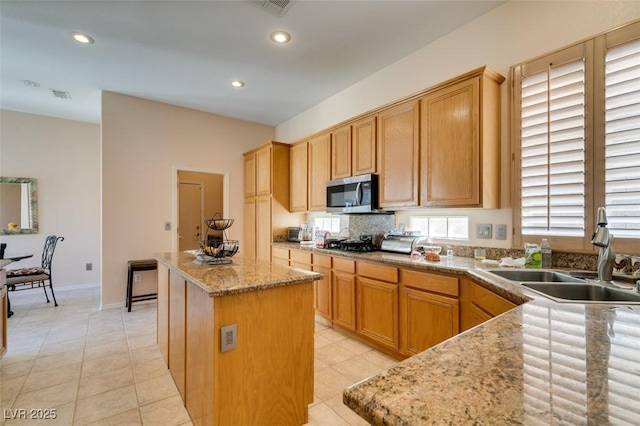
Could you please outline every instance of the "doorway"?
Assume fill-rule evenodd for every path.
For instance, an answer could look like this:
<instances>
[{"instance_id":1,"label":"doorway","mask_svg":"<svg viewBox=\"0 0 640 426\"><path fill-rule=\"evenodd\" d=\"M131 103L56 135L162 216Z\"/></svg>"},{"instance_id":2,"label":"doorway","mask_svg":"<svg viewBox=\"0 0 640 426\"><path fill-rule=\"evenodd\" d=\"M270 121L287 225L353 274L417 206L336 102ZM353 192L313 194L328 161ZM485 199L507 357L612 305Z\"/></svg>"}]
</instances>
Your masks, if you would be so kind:
<instances>
[{"instance_id":1,"label":"doorway","mask_svg":"<svg viewBox=\"0 0 640 426\"><path fill-rule=\"evenodd\" d=\"M177 221L178 251L199 249L201 241L213 238L219 238L219 231L209 230L204 220L209 219L219 212L222 218L224 207L224 175L212 173L178 170L177 175L178 188L177 207Z\"/></svg>"}]
</instances>

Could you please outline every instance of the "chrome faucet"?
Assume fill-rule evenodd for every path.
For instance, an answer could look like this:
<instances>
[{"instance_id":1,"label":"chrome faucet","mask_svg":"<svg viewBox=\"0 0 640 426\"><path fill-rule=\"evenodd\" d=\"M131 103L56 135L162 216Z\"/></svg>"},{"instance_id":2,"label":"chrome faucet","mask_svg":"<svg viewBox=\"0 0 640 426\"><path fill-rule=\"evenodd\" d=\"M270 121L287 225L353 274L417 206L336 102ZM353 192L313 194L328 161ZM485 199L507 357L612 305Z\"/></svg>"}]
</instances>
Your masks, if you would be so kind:
<instances>
[{"instance_id":1,"label":"chrome faucet","mask_svg":"<svg viewBox=\"0 0 640 426\"><path fill-rule=\"evenodd\" d=\"M596 230L592 237L591 242L593 245L599 247L599 252L597 266L598 280L602 282L610 282L612 279L614 263L615 263L615 254L612 247L613 235L610 234L606 226L608 223L605 208L603 207L599 207L597 213Z\"/></svg>"}]
</instances>

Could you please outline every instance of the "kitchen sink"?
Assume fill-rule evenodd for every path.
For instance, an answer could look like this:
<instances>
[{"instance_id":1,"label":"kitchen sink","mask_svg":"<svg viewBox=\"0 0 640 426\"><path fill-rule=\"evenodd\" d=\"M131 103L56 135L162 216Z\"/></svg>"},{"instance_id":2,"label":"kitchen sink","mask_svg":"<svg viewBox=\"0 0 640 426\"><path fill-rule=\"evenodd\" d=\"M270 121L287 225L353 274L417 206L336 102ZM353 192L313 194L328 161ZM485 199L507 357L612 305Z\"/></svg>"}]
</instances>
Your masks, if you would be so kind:
<instances>
[{"instance_id":1,"label":"kitchen sink","mask_svg":"<svg viewBox=\"0 0 640 426\"><path fill-rule=\"evenodd\" d=\"M572 301L579 302L609 303L634 304L640 304L640 293L629 290L616 289L608 286L591 283L560 283L524 282L522 285L532 290L547 296L560 302Z\"/></svg>"},{"instance_id":2,"label":"kitchen sink","mask_svg":"<svg viewBox=\"0 0 640 426\"><path fill-rule=\"evenodd\" d=\"M574 277L566 273L548 270L535 270L531 269L517 270L505 270L501 269L499 270L489 270L490 273L512 281L521 282L532 282L553 283L557 282L580 283L584 283L586 280L576 277Z\"/></svg>"}]
</instances>

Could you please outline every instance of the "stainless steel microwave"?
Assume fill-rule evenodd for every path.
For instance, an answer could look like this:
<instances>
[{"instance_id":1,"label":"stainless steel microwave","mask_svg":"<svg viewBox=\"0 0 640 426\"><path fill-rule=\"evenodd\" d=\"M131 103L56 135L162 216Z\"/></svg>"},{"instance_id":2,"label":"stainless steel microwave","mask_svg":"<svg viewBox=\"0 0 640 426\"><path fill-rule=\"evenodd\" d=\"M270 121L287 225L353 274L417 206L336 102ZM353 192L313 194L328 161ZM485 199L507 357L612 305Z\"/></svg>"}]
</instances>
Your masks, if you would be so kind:
<instances>
[{"instance_id":1,"label":"stainless steel microwave","mask_svg":"<svg viewBox=\"0 0 640 426\"><path fill-rule=\"evenodd\" d=\"M351 177L333 180L326 183L326 211L332 213L372 213L377 211L378 207L378 174L365 174Z\"/></svg>"}]
</instances>

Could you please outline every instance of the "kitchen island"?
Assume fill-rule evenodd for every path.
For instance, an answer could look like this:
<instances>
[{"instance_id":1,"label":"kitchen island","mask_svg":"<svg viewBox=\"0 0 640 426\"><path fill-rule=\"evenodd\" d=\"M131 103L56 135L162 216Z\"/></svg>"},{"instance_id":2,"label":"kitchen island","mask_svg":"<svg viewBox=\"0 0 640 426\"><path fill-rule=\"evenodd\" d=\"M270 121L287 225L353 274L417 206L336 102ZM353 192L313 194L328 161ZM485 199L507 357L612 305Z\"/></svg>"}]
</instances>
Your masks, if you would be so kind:
<instances>
[{"instance_id":1,"label":"kitchen island","mask_svg":"<svg viewBox=\"0 0 640 426\"><path fill-rule=\"evenodd\" d=\"M210 265L201 262L189 252L156 254L158 263L158 344L193 423L207 425L253 425L260 424L301 425L308 421L307 407L313 400L313 352L314 346L313 281L322 278L320 274L276 265L263 261L234 257L232 263L224 265Z\"/></svg>"}]
</instances>

